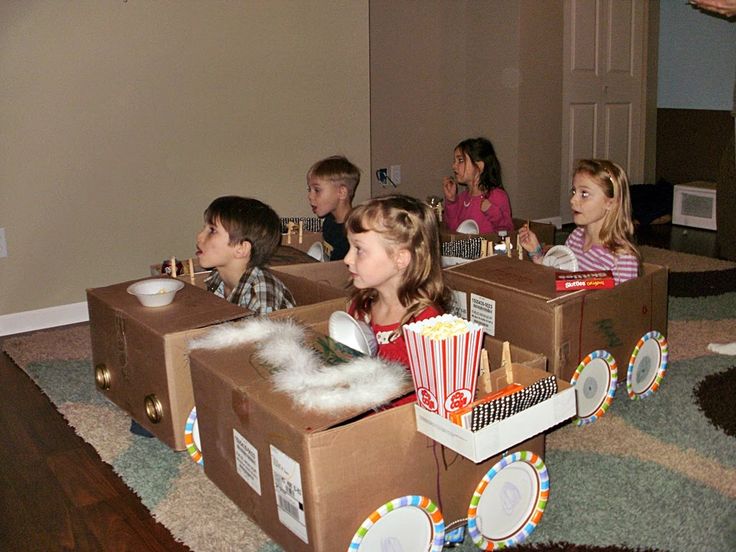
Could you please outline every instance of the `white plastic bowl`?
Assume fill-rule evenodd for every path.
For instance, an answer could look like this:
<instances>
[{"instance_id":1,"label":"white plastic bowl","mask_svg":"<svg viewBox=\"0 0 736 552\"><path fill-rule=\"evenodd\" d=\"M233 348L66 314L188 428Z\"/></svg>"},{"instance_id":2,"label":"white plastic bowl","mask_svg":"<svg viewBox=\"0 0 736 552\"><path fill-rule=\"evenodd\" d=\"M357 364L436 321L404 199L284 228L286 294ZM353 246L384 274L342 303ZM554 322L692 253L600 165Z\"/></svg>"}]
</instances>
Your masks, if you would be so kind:
<instances>
[{"instance_id":1,"label":"white plastic bowl","mask_svg":"<svg viewBox=\"0 0 736 552\"><path fill-rule=\"evenodd\" d=\"M320 262L326 261L324 248L322 242L315 242L309 249L306 254Z\"/></svg>"},{"instance_id":2,"label":"white plastic bowl","mask_svg":"<svg viewBox=\"0 0 736 552\"><path fill-rule=\"evenodd\" d=\"M356 320L346 312L342 311L334 311L330 317L328 325L330 337L334 340L353 349L371 357L377 354L378 344L375 336L369 325L364 322Z\"/></svg>"},{"instance_id":3,"label":"white plastic bowl","mask_svg":"<svg viewBox=\"0 0 736 552\"><path fill-rule=\"evenodd\" d=\"M170 304L173 300L177 292L184 287L184 283L174 278L155 278L140 281L130 285L127 289L128 293L135 295L142 305L148 307L160 307Z\"/></svg>"},{"instance_id":4,"label":"white plastic bowl","mask_svg":"<svg viewBox=\"0 0 736 552\"><path fill-rule=\"evenodd\" d=\"M543 258L542 263L547 266L564 271L569 271L573 272L578 271L578 264L576 256L569 247L562 245L557 245L549 249Z\"/></svg>"},{"instance_id":5,"label":"white plastic bowl","mask_svg":"<svg viewBox=\"0 0 736 552\"><path fill-rule=\"evenodd\" d=\"M479 227L476 221L472 219L466 219L458 225L457 230L455 230L459 233L468 234L479 234Z\"/></svg>"}]
</instances>

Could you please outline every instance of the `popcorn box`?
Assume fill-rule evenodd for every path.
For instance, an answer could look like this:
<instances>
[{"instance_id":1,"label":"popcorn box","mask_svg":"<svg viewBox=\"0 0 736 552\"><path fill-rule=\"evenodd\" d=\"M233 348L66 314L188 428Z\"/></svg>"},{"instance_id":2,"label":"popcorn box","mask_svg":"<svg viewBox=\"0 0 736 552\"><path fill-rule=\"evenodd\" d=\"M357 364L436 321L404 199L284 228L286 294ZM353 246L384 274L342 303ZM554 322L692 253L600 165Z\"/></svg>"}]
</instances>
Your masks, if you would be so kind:
<instances>
[{"instance_id":1,"label":"popcorn box","mask_svg":"<svg viewBox=\"0 0 736 552\"><path fill-rule=\"evenodd\" d=\"M481 350L483 343L483 327L450 314L435 317L406 325L402 329L407 345L412 376L417 394L417 402L421 407L445 417L470 403L474 399Z\"/></svg>"}]
</instances>

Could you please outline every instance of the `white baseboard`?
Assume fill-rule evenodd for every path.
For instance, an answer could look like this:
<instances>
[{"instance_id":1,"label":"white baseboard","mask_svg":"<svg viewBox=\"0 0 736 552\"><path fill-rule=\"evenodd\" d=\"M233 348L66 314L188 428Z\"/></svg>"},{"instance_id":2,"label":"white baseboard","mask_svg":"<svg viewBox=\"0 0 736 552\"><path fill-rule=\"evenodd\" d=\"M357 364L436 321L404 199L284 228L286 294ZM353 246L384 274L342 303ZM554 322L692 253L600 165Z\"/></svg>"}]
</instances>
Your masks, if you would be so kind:
<instances>
[{"instance_id":1,"label":"white baseboard","mask_svg":"<svg viewBox=\"0 0 736 552\"><path fill-rule=\"evenodd\" d=\"M557 217L552 217L540 219L534 219L534 222L546 223L555 225L556 229L561 229L562 225L562 218L559 216L555 216Z\"/></svg>"},{"instance_id":2,"label":"white baseboard","mask_svg":"<svg viewBox=\"0 0 736 552\"><path fill-rule=\"evenodd\" d=\"M87 302L83 302L5 315L0 316L0 336L3 336L32 331L53 327L88 321L89 320Z\"/></svg>"}]
</instances>

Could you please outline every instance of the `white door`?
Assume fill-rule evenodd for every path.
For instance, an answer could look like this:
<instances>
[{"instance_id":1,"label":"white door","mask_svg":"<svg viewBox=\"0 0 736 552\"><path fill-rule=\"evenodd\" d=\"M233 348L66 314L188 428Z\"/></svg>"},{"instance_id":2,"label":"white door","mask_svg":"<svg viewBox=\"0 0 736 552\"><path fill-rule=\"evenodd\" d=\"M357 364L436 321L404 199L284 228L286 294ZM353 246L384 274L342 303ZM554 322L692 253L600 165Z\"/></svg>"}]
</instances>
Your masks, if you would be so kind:
<instances>
[{"instance_id":1,"label":"white door","mask_svg":"<svg viewBox=\"0 0 736 552\"><path fill-rule=\"evenodd\" d=\"M565 0L562 166L561 199L560 211L563 223L571 222L569 194L573 164L577 158L604 158L613 160L625 168L632 182L641 182L644 174L644 143L646 84L646 55L647 11L646 0Z\"/></svg>"}]
</instances>

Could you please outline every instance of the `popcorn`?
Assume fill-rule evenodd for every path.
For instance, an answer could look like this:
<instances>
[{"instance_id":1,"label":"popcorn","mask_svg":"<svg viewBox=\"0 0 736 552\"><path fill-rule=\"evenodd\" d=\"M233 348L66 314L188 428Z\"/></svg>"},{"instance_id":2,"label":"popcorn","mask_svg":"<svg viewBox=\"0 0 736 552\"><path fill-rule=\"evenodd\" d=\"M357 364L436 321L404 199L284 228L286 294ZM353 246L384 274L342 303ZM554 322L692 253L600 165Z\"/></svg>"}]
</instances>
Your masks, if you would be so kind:
<instances>
[{"instance_id":1,"label":"popcorn","mask_svg":"<svg viewBox=\"0 0 736 552\"><path fill-rule=\"evenodd\" d=\"M438 340L464 334L469 331L468 325L466 321L458 318L454 318L449 320L439 320L430 325L425 326L421 328L420 333L423 336Z\"/></svg>"},{"instance_id":2,"label":"popcorn","mask_svg":"<svg viewBox=\"0 0 736 552\"><path fill-rule=\"evenodd\" d=\"M417 403L424 408L445 417L471 403L474 397L484 332L482 326L445 313L437 317L416 322L403 326L412 377L417 395Z\"/></svg>"}]
</instances>

